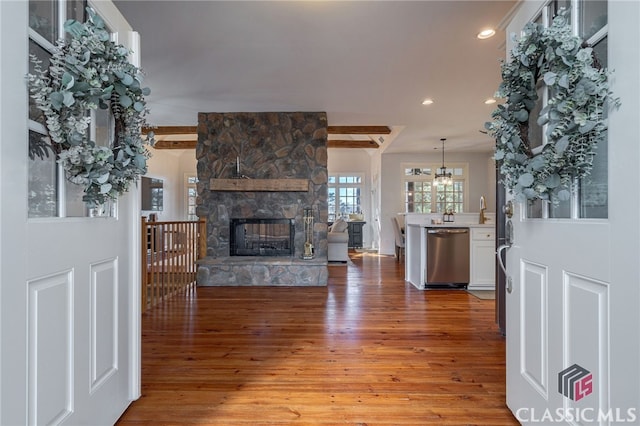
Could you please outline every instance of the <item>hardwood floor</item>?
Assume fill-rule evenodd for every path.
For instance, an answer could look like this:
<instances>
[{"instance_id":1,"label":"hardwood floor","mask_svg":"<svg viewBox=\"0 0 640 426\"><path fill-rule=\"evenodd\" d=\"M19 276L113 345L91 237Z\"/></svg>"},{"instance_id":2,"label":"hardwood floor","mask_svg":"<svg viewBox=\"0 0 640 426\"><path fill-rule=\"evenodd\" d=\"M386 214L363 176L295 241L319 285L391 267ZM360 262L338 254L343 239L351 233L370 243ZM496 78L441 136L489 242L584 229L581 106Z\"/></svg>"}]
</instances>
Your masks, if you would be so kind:
<instances>
[{"instance_id":1,"label":"hardwood floor","mask_svg":"<svg viewBox=\"0 0 640 426\"><path fill-rule=\"evenodd\" d=\"M285 287L214 287L202 288L143 314L142 326L142 397L131 405L119 421L119 425L158 424L259 425L299 424L304 425L518 425L505 404L505 342L494 322L494 301L479 299L463 291L421 291L404 282L402 266L391 257L368 254L352 255L353 266L329 266L329 284L326 288Z\"/></svg>"}]
</instances>

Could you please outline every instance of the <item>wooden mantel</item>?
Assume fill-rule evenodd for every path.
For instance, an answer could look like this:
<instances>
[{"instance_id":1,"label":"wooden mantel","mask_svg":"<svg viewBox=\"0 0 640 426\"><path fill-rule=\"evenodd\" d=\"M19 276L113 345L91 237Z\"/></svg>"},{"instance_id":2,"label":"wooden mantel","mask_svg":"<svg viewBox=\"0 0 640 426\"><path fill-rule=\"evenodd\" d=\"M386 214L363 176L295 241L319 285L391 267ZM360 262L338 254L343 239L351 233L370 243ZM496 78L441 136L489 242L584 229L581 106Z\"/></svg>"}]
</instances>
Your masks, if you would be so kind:
<instances>
[{"instance_id":1,"label":"wooden mantel","mask_svg":"<svg viewBox=\"0 0 640 426\"><path fill-rule=\"evenodd\" d=\"M309 190L309 179L221 179L211 178L209 185L211 191L234 191L257 192L305 192Z\"/></svg>"}]
</instances>

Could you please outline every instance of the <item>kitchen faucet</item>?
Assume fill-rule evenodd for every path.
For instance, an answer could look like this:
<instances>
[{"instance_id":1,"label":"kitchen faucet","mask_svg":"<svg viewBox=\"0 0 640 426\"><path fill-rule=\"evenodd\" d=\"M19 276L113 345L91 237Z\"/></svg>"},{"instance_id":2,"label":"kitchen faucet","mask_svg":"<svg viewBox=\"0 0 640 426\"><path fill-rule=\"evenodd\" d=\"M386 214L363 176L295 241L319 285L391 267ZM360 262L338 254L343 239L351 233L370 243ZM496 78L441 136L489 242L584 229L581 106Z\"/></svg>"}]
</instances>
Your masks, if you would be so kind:
<instances>
[{"instance_id":1,"label":"kitchen faucet","mask_svg":"<svg viewBox=\"0 0 640 426\"><path fill-rule=\"evenodd\" d=\"M479 220L479 224L485 224L486 220L486 218L484 212L486 209L486 204L484 196L481 196L480 199L480 209Z\"/></svg>"}]
</instances>

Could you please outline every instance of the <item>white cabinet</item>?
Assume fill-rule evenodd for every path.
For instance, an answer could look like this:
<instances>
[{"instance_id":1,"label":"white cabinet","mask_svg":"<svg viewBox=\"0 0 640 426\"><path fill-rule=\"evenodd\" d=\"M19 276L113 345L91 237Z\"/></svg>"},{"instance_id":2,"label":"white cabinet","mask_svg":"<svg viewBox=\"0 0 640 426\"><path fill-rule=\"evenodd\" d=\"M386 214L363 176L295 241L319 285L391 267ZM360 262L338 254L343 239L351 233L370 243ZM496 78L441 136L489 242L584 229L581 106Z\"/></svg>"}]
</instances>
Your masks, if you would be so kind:
<instances>
[{"instance_id":1,"label":"white cabinet","mask_svg":"<svg viewBox=\"0 0 640 426\"><path fill-rule=\"evenodd\" d=\"M471 228L470 258L471 264L469 289L493 290L495 287L495 228L478 227L476 228Z\"/></svg>"},{"instance_id":2,"label":"white cabinet","mask_svg":"<svg viewBox=\"0 0 640 426\"><path fill-rule=\"evenodd\" d=\"M471 215L467 214L466 220L457 221L453 226L469 228L470 279L467 288L481 290L494 290L495 286L495 225L483 225L470 222L477 219L477 214ZM419 289L424 290L425 284L427 261L427 245L426 241L427 229L435 226L430 223L431 215L415 214L405 216L405 244L406 248L405 265L405 279ZM495 221L494 214L490 213L491 220Z\"/></svg>"}]
</instances>

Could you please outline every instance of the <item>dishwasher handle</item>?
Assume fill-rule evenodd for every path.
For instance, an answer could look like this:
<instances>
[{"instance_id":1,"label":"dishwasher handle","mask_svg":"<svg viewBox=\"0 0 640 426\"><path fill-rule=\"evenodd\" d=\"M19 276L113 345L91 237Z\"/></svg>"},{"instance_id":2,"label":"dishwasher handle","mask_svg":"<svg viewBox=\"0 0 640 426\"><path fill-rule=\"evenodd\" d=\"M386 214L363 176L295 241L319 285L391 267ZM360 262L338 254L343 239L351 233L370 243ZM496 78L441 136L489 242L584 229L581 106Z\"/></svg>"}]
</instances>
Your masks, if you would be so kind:
<instances>
[{"instance_id":1,"label":"dishwasher handle","mask_svg":"<svg viewBox=\"0 0 640 426\"><path fill-rule=\"evenodd\" d=\"M468 233L468 229L464 228L465 229L459 228L457 229L428 229L427 232L429 234L464 234Z\"/></svg>"}]
</instances>

